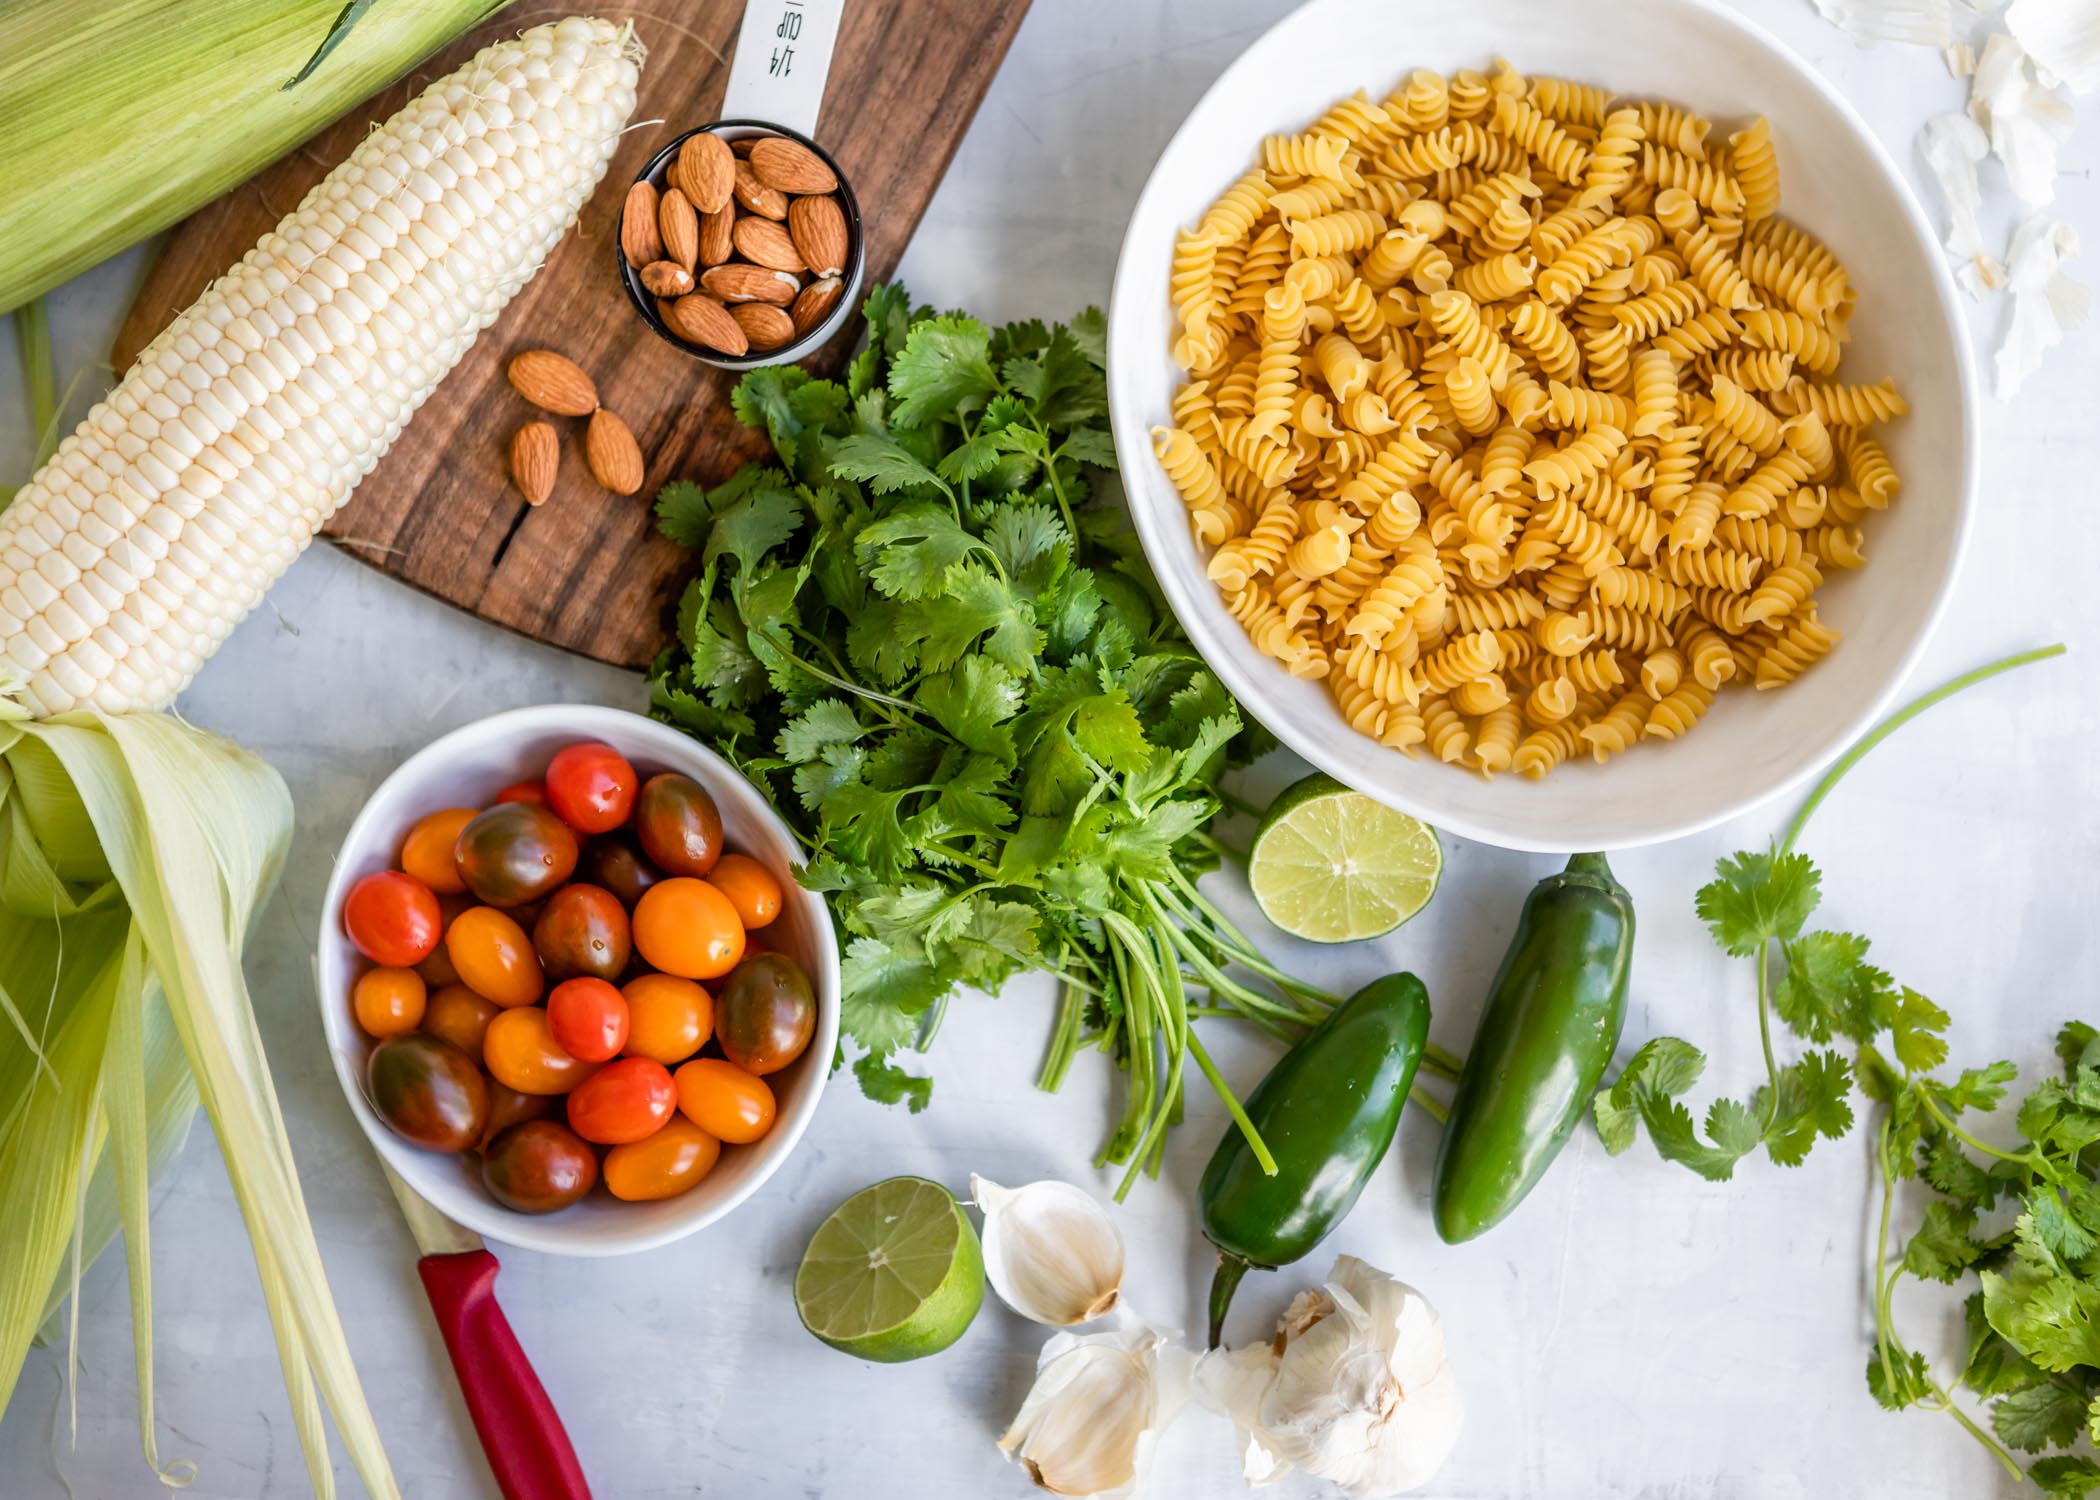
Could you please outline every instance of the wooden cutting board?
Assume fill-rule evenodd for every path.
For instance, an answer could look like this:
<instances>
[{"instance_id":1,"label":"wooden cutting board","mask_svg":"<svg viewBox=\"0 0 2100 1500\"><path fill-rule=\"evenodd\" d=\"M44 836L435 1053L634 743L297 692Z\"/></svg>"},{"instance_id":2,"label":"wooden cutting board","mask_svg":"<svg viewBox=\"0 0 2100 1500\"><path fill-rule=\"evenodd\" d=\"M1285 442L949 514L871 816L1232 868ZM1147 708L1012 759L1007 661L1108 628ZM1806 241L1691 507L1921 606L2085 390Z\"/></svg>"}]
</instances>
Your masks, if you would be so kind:
<instances>
[{"instance_id":1,"label":"wooden cutting board","mask_svg":"<svg viewBox=\"0 0 2100 1500\"><path fill-rule=\"evenodd\" d=\"M627 302L611 266L623 192L649 157L673 135L717 117L743 7L732 0L651 0L646 10L604 9L615 20L631 15L648 52L634 122L577 228L420 410L390 453L325 530L338 545L374 567L502 626L612 663L643 666L667 638L667 603L689 556L653 532L648 503L664 481L683 476L714 483L763 447L763 438L735 422L726 395L735 377L707 368L653 335ZM1027 9L1027 0L847 0L816 138L838 159L862 206L869 287L892 273ZM502 15L177 228L119 332L113 362L118 370L301 198L367 129L485 43L546 17L536 8ZM532 414L502 377L509 354L536 345L565 351L594 376L604 404L630 422L650 462L643 491L625 499L597 488L582 465L582 422L556 418L564 439L559 481L548 503L527 508L506 478L508 436ZM809 364L828 373L848 357L860 324L857 318Z\"/></svg>"}]
</instances>

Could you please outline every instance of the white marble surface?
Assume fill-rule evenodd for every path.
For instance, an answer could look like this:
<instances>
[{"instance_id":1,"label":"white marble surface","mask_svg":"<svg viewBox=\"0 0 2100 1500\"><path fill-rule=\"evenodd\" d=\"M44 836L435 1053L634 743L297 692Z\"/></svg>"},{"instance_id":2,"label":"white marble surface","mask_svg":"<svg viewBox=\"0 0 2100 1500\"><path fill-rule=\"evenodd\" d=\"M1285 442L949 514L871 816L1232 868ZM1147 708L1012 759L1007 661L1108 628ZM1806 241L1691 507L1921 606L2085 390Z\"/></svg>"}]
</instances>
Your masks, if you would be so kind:
<instances>
[{"instance_id":1,"label":"white marble surface","mask_svg":"<svg viewBox=\"0 0 2100 1500\"><path fill-rule=\"evenodd\" d=\"M1486 1240L1453 1250L1435 1240L1425 1210L1435 1133L1417 1116L1352 1217L1305 1271L1249 1280L1236 1322L1245 1338L1335 1251L1358 1253L1415 1281L1440 1305L1471 1405L1468 1432L1432 1493L1452 1497L1898 1497L2011 1493L1994 1463L1944 1418L1884 1415L1864 1393L1867 1153L1857 1140L1823 1148L1797 1172L1754 1162L1732 1186L1707 1186L1640 1148L1614 1164L1586 1129L1518 1218ZM934 1105L916 1118L835 1087L802 1148L763 1194L724 1224L679 1246L610 1264L506 1254L502 1296L602 1496L1019 1497L1028 1487L992 1445L1027 1385L1040 1331L995 1306L944 1356L903 1367L866 1366L820 1347L797 1327L788 1288L806 1234L837 1200L878 1176L913 1171L962 1187L972 1170L1010 1182L1053 1173L1083 1181L1111 1102L1108 1069L1089 1058L1057 1099L1030 1088L1049 1013L1045 987L957 1004L937 1046ZM2060 350L2024 400L1988 409L1987 515L1921 685L2009 650L2062 637L2076 655L1961 698L1882 750L1820 815L1808 846L1827 863L1827 916L1877 935L1881 961L1955 1012L1955 1056L2042 1065L2059 1018L2091 1006L2100 884L2100 712L2090 675L2100 618L2087 549L2100 543L2090 487L2100 448L2090 406L2100 335ZM365 794L401 756L443 730L504 706L562 700L640 705L640 679L525 643L396 585L323 546L304 558L183 699L184 713L265 753L294 788L302 836L251 954L250 974L311 1209L360 1370L406 1494L425 1500L494 1496L414 1278L412 1246L328 1070L307 965L332 847ZM1156 151L1201 89L1281 7L1279 0L1038 0L905 264L920 295L998 316L1048 314L1105 297L1121 224ZM153 1229L162 1451L197 1460L197 1497L278 1500L307 1490L247 1245L209 1130L200 1129L161 1187ZM62 1349L34 1351L0 1429L0 1496L109 1500L162 1493L139 1459L129 1317L114 1256L86 1278L75 1438L66 1438ZM1719 854L1765 840L1784 814L1777 808L1708 835L1616 860L1643 911L1628 1045L1663 1027L1709 1044L1722 1082L1747 1088L1758 1068L1753 997L1696 926L1689 896ZM1337 989L1401 964L1423 973L1438 1004L1437 1037L1462 1048L1523 892L1550 861L1458 844L1432 915L1375 946L1284 955ZM1122 1209L1133 1303L1161 1321L1197 1321L1210 1259L1193 1225L1192 1186L1223 1117L1199 1090L1163 1174ZM1918 122L1962 97L1930 52L1855 49L1797 0L1740 1L1838 82L1906 163ZM1155 1478L1161 1496L1223 1496L1240 1490L1226 1429L1198 1413L1169 1434ZM139 263L130 256L61 292L54 311L65 369L99 357ZM2059 211L2100 243L2091 186L2100 122L2088 120L2066 152ZM0 361L0 475L22 469L19 386L10 349ZM1953 1337L1946 1307L1906 1293L1907 1323L1927 1348ZM1251 1085L1270 1054L1222 1034L1215 1044L1233 1079ZM1297 773L1281 760L1260 768L1264 791ZM2002 305L1976 313L1979 340L1993 340ZM1298 1480L1287 1496L1334 1492Z\"/></svg>"}]
</instances>

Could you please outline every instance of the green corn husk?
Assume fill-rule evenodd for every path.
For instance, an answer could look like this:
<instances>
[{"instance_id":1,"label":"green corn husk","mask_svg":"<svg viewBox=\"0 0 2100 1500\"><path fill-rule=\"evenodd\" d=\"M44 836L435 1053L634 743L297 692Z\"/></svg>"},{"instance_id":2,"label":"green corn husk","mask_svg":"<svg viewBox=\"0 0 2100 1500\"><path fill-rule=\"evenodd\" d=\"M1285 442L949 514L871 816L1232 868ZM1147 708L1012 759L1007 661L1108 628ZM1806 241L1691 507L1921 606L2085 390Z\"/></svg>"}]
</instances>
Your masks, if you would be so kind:
<instances>
[{"instance_id":1,"label":"green corn husk","mask_svg":"<svg viewBox=\"0 0 2100 1500\"><path fill-rule=\"evenodd\" d=\"M501 7L490 0L367 0L362 6L333 0L7 0L0 7L0 226L0 312L6 312L182 218L266 166ZM296 86L286 87L330 40L334 45Z\"/></svg>"}]
</instances>

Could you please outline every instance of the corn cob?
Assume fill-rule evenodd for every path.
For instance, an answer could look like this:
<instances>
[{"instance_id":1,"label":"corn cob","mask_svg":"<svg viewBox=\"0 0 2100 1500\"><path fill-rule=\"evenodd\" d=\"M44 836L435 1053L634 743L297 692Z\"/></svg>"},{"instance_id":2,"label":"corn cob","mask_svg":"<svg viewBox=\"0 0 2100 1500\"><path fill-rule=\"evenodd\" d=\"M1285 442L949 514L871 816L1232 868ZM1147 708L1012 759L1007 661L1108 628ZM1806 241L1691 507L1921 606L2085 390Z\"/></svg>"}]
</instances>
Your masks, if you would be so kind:
<instances>
[{"instance_id":1,"label":"corn cob","mask_svg":"<svg viewBox=\"0 0 2100 1500\"><path fill-rule=\"evenodd\" d=\"M266 237L171 324L0 515L0 678L16 674L25 706L46 717L88 705L112 713L164 709L386 452L419 405L548 255L600 180L635 101L642 50L624 26L575 16L487 48L375 130Z\"/></svg>"}]
</instances>

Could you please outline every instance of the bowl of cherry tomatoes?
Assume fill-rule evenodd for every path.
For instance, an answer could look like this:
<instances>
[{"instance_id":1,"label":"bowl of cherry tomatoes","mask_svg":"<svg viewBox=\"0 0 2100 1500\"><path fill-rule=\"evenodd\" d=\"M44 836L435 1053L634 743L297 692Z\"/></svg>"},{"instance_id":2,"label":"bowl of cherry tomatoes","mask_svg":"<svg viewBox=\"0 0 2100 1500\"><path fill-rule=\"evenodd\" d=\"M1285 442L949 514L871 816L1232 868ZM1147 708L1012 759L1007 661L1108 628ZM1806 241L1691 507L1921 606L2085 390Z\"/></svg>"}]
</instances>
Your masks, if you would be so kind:
<instances>
[{"instance_id":1,"label":"bowl of cherry tomatoes","mask_svg":"<svg viewBox=\"0 0 2100 1500\"><path fill-rule=\"evenodd\" d=\"M838 1039L840 958L824 899L795 883L798 844L761 795L718 756L676 730L631 713L600 707L546 706L505 712L455 730L409 758L377 788L346 835L328 891L317 962L324 1030L351 1109L383 1158L441 1212L488 1237L555 1254L606 1255L652 1248L696 1231L734 1208L779 1167L814 1113Z\"/></svg>"}]
</instances>

